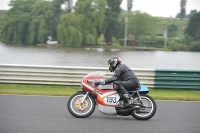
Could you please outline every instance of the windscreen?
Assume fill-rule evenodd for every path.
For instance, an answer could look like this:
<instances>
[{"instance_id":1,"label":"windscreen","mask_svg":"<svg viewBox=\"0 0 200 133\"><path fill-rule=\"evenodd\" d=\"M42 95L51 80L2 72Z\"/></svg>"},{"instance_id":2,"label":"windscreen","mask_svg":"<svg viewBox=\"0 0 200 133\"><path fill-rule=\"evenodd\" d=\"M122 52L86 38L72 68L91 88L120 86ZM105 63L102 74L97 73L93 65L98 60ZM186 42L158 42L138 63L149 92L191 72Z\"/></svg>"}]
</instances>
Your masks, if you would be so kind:
<instances>
[{"instance_id":1,"label":"windscreen","mask_svg":"<svg viewBox=\"0 0 200 133\"><path fill-rule=\"evenodd\" d=\"M96 72L92 72L86 75L85 77L92 76L103 76L104 77L106 72L100 71L94 71Z\"/></svg>"}]
</instances>

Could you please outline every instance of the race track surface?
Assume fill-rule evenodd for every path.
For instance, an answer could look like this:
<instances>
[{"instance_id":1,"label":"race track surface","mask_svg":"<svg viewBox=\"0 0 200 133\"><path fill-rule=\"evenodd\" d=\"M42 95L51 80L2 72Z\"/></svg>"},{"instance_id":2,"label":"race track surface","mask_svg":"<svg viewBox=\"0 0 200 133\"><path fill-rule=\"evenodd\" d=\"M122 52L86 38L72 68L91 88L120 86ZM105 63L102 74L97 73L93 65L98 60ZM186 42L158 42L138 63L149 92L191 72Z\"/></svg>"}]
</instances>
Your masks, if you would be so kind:
<instances>
[{"instance_id":1,"label":"race track surface","mask_svg":"<svg viewBox=\"0 0 200 133\"><path fill-rule=\"evenodd\" d=\"M107 116L100 113L97 108L91 116L87 118L76 118L69 114L67 107L67 102L69 97L57 97L35 96L28 96L6 95L0 95L0 133L200 133L200 102L191 102L169 101L156 101L157 105L157 111L154 117L147 121L140 121L135 119L131 116Z\"/></svg>"}]
</instances>

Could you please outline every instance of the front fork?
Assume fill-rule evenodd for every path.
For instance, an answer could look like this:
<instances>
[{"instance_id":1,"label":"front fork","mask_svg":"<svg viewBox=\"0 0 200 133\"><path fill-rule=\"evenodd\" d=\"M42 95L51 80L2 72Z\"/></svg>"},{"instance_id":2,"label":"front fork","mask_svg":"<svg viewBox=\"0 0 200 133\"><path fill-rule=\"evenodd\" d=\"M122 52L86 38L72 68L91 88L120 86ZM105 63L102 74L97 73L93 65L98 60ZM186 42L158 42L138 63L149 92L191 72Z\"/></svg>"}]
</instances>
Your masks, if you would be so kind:
<instances>
[{"instance_id":1,"label":"front fork","mask_svg":"<svg viewBox=\"0 0 200 133\"><path fill-rule=\"evenodd\" d=\"M89 94L89 92L86 92L86 94L84 96L81 100L81 104L83 104L87 98Z\"/></svg>"}]
</instances>

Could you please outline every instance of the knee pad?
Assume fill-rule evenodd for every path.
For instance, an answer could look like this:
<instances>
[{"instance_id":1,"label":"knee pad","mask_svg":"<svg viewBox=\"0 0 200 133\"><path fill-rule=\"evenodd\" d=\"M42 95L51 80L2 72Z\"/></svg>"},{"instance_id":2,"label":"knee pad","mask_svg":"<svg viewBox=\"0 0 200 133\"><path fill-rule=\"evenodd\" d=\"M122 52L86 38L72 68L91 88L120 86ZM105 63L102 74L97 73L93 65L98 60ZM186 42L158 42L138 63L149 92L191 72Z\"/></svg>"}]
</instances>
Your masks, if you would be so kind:
<instances>
[{"instance_id":1,"label":"knee pad","mask_svg":"<svg viewBox=\"0 0 200 133\"><path fill-rule=\"evenodd\" d=\"M113 87L115 90L119 90L120 88L120 86L118 85L120 85L118 81L114 81L113 83Z\"/></svg>"},{"instance_id":2,"label":"knee pad","mask_svg":"<svg viewBox=\"0 0 200 133\"><path fill-rule=\"evenodd\" d=\"M113 82L113 87L116 91L117 90L119 89L119 85L114 83Z\"/></svg>"}]
</instances>

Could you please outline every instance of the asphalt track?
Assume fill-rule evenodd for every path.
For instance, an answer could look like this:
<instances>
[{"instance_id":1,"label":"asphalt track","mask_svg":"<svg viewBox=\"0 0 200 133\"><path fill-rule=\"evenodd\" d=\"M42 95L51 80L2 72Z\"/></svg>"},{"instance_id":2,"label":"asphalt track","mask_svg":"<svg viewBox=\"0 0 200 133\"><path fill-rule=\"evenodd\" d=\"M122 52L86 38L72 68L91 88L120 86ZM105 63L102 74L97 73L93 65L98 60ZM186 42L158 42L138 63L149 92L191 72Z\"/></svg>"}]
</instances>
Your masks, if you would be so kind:
<instances>
[{"instance_id":1,"label":"asphalt track","mask_svg":"<svg viewBox=\"0 0 200 133\"><path fill-rule=\"evenodd\" d=\"M0 95L0 133L200 133L200 102L191 102L169 101L156 101L158 108L156 113L154 117L147 121L140 121L135 119L130 116L107 116L100 113L97 108L91 116L87 118L75 118L69 114L66 105L69 97L57 97L35 96L28 96L6 95Z\"/></svg>"}]
</instances>

